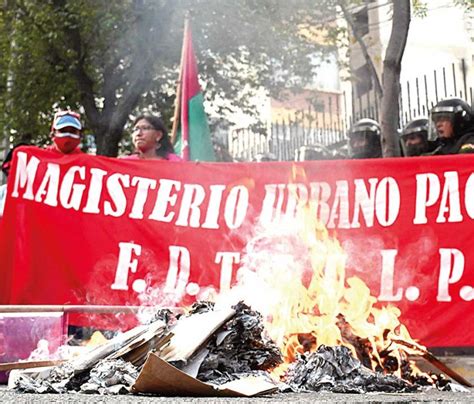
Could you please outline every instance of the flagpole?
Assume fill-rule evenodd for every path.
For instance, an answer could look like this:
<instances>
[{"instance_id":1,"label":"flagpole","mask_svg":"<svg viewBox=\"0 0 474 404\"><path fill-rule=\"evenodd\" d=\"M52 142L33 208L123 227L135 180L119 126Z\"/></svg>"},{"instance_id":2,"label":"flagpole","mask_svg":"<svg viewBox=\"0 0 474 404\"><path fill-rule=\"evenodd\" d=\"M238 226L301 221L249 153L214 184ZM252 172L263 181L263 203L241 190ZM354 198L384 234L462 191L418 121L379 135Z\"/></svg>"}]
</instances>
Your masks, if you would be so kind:
<instances>
[{"instance_id":1,"label":"flagpole","mask_svg":"<svg viewBox=\"0 0 474 404\"><path fill-rule=\"evenodd\" d=\"M185 60L186 45L187 41L188 34L189 16L187 12L185 16L184 27L183 41L180 65L176 94L174 115L171 136L171 140L172 144L174 144L177 134L180 119L181 105L182 82L183 74L183 64Z\"/></svg>"}]
</instances>

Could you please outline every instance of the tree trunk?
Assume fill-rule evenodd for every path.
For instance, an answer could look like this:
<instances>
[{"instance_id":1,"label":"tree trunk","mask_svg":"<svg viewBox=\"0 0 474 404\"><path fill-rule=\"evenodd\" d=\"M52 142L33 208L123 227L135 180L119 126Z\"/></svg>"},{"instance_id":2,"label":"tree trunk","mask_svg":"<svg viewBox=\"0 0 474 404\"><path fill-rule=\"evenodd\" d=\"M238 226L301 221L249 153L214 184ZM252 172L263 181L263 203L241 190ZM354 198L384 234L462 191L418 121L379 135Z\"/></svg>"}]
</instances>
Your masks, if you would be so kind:
<instances>
[{"instance_id":1,"label":"tree trunk","mask_svg":"<svg viewBox=\"0 0 474 404\"><path fill-rule=\"evenodd\" d=\"M347 5L345 0L338 0L338 4L343 12L344 17L346 21L350 27L353 35L355 39L359 45L366 63L370 72L375 88L374 89L376 93L376 98L381 99L383 92L379 77L376 69L372 59L369 53L368 48L361 35L357 32L355 24L351 12L347 9Z\"/></svg>"},{"instance_id":2,"label":"tree trunk","mask_svg":"<svg viewBox=\"0 0 474 404\"><path fill-rule=\"evenodd\" d=\"M384 157L395 157L400 156L400 147L398 130L400 104L399 106L401 63L406 44L411 17L410 0L396 0L392 1L393 8L392 29L383 65L383 73L382 77L383 89L381 116L382 150Z\"/></svg>"},{"instance_id":3,"label":"tree trunk","mask_svg":"<svg viewBox=\"0 0 474 404\"><path fill-rule=\"evenodd\" d=\"M119 147L119 143L122 137L123 129L115 129L104 127L95 131L94 136L96 144L97 150L96 154L111 157L115 157L118 155Z\"/></svg>"}]
</instances>

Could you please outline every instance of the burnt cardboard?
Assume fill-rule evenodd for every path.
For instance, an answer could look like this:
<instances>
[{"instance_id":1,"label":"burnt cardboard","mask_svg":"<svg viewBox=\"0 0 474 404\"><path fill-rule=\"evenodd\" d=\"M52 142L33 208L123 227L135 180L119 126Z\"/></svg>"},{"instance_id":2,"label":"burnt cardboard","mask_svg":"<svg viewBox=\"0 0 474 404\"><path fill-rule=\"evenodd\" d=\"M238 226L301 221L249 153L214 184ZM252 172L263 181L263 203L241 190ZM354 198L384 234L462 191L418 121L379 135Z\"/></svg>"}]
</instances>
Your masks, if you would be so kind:
<instances>
[{"instance_id":1,"label":"burnt cardboard","mask_svg":"<svg viewBox=\"0 0 474 404\"><path fill-rule=\"evenodd\" d=\"M202 382L191 376L181 371L165 361L161 359L154 353L150 353L144 366L137 379L132 387L132 392L139 393L153 394L163 396L180 396L203 397L249 397L276 392L277 388L276 385L261 377L254 376L241 379L218 386Z\"/></svg>"},{"instance_id":2,"label":"burnt cardboard","mask_svg":"<svg viewBox=\"0 0 474 404\"><path fill-rule=\"evenodd\" d=\"M185 362L193 356L200 348L204 346L211 336L224 324L236 314L235 310L229 308L227 309L217 310L194 314L188 317L181 317L171 331L173 335L168 346L161 350L160 357L169 362L173 362L180 361Z\"/></svg>"}]
</instances>

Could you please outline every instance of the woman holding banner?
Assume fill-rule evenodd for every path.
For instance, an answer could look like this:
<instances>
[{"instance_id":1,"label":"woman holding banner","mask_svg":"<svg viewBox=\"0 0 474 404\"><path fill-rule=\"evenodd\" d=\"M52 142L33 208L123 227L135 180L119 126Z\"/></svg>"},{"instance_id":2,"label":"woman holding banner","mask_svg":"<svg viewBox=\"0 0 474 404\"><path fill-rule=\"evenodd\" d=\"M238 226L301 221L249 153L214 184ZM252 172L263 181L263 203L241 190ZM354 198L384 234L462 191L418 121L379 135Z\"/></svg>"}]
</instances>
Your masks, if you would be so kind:
<instances>
[{"instance_id":1,"label":"woman holding banner","mask_svg":"<svg viewBox=\"0 0 474 404\"><path fill-rule=\"evenodd\" d=\"M135 120L133 124L132 139L136 151L133 155L120 157L124 159L137 160L155 159L160 160L181 161L180 157L174 154L174 150L169 137L165 126L161 119L155 116L149 115L140 115Z\"/></svg>"}]
</instances>

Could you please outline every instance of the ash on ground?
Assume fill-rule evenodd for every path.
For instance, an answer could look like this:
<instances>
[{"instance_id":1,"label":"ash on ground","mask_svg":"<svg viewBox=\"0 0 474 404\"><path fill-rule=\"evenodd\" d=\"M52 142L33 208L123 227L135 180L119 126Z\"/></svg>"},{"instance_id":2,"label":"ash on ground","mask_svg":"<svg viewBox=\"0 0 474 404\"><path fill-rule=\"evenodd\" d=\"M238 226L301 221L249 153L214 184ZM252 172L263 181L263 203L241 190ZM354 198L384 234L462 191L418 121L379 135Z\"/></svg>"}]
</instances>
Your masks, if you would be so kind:
<instances>
[{"instance_id":1,"label":"ash on ground","mask_svg":"<svg viewBox=\"0 0 474 404\"><path fill-rule=\"evenodd\" d=\"M126 394L137 378L139 373L138 369L131 363L119 359L117 360L104 360L100 362L91 370L89 380L80 387L81 392L95 394L93 393L106 394Z\"/></svg>"},{"instance_id":2,"label":"ash on ground","mask_svg":"<svg viewBox=\"0 0 474 404\"><path fill-rule=\"evenodd\" d=\"M28 375L21 375L16 382L14 387L16 391L27 393L65 393L71 390L71 386L76 384L76 381L73 367L67 363L53 368L46 379L41 377L37 379Z\"/></svg>"},{"instance_id":3,"label":"ash on ground","mask_svg":"<svg viewBox=\"0 0 474 404\"><path fill-rule=\"evenodd\" d=\"M272 369L283 362L280 349L270 339L266 337L261 315L257 312L250 309L250 307L241 302L232 308L236 311L236 315L219 330L207 345L208 353L201 366L197 378L202 381L220 384L251 374L268 374L264 371ZM207 309L206 305L202 303L195 308L199 311Z\"/></svg>"},{"instance_id":4,"label":"ash on ground","mask_svg":"<svg viewBox=\"0 0 474 404\"><path fill-rule=\"evenodd\" d=\"M416 391L417 387L393 375L386 375L372 371L362 365L360 361L353 357L350 350L343 346L332 347L320 346L317 351L308 355L301 356L297 362L289 369L286 382L294 391L324 391L341 393L394 392L411 392Z\"/></svg>"},{"instance_id":5,"label":"ash on ground","mask_svg":"<svg viewBox=\"0 0 474 404\"><path fill-rule=\"evenodd\" d=\"M83 372L76 374L72 366L67 363L53 368L47 377L34 378L27 375L21 375L16 382L14 387L17 391L25 393L57 393L61 394L73 391L80 391L84 393L113 394L126 394L138 376L138 369L133 365L120 359L116 360L102 360L89 371Z\"/></svg>"}]
</instances>

